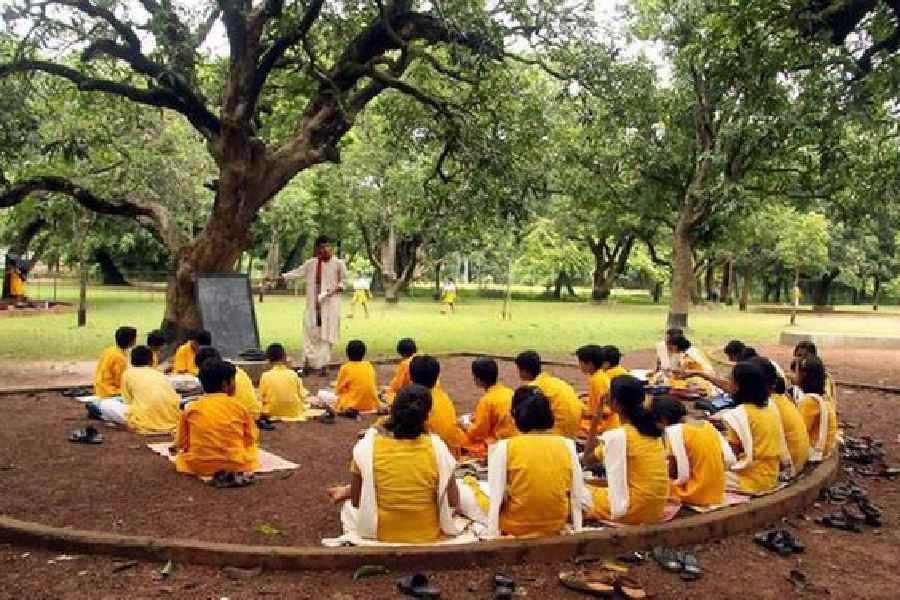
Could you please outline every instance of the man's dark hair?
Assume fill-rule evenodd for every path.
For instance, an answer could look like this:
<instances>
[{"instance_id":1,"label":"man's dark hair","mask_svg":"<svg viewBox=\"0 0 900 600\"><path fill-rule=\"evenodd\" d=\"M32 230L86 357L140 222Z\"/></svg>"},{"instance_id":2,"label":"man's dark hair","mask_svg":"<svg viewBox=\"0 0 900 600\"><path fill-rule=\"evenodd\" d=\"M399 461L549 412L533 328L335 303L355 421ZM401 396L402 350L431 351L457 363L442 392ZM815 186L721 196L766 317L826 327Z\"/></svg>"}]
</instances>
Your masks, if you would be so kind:
<instances>
[{"instance_id":1,"label":"man's dark hair","mask_svg":"<svg viewBox=\"0 0 900 600\"><path fill-rule=\"evenodd\" d=\"M413 383L400 388L391 406L391 414L385 425L386 429L391 432L396 439L415 439L427 432L426 424L432 405L431 390L421 385Z\"/></svg>"},{"instance_id":2,"label":"man's dark hair","mask_svg":"<svg viewBox=\"0 0 900 600\"><path fill-rule=\"evenodd\" d=\"M741 354L746 347L742 341L738 340L731 340L725 345L724 350L727 357L734 362L738 362Z\"/></svg>"},{"instance_id":3,"label":"man's dark hair","mask_svg":"<svg viewBox=\"0 0 900 600\"><path fill-rule=\"evenodd\" d=\"M286 361L286 354L283 345L278 343L273 343L268 346L266 352L267 360L271 363L278 363Z\"/></svg>"},{"instance_id":4,"label":"man's dark hair","mask_svg":"<svg viewBox=\"0 0 900 600\"><path fill-rule=\"evenodd\" d=\"M493 358L485 357L479 357L472 362L471 369L473 376L486 386L491 387L497 383L499 372L498 364Z\"/></svg>"},{"instance_id":5,"label":"man's dark hair","mask_svg":"<svg viewBox=\"0 0 900 600\"><path fill-rule=\"evenodd\" d=\"M515 363L518 368L534 378L541 374L542 366L542 362L539 354L533 350L529 350L521 353L515 358Z\"/></svg>"},{"instance_id":6,"label":"man's dark hair","mask_svg":"<svg viewBox=\"0 0 900 600\"><path fill-rule=\"evenodd\" d=\"M540 389L534 386L521 386L514 393L511 409L511 413L520 432L525 433L532 431L540 431L549 430L554 427L555 420L549 401Z\"/></svg>"},{"instance_id":7,"label":"man's dark hair","mask_svg":"<svg viewBox=\"0 0 900 600\"><path fill-rule=\"evenodd\" d=\"M203 363L200 368L199 377L204 393L210 394L223 392L226 385L229 381L233 381L236 375L236 369L234 365L229 362L218 359L210 359Z\"/></svg>"},{"instance_id":8,"label":"man's dark hair","mask_svg":"<svg viewBox=\"0 0 900 600\"><path fill-rule=\"evenodd\" d=\"M737 388L732 395L737 404L752 404L762 408L768 405L769 390L764 373L759 366L750 362L739 362L733 369L732 376Z\"/></svg>"},{"instance_id":9,"label":"man's dark hair","mask_svg":"<svg viewBox=\"0 0 900 600\"><path fill-rule=\"evenodd\" d=\"M355 362L362 361L366 354L367 349L365 343L360 340L351 340L346 347L346 353L349 360Z\"/></svg>"},{"instance_id":10,"label":"man's dark hair","mask_svg":"<svg viewBox=\"0 0 900 600\"><path fill-rule=\"evenodd\" d=\"M133 348L131 352L131 364L135 367L144 367L152 365L154 356L152 351L148 346L140 345Z\"/></svg>"},{"instance_id":11,"label":"man's dark hair","mask_svg":"<svg viewBox=\"0 0 900 600\"><path fill-rule=\"evenodd\" d=\"M418 355L413 357L410 363L410 378L412 382L430 389L434 389L440 375L440 365L436 358L429 355Z\"/></svg>"},{"instance_id":12,"label":"man's dark hair","mask_svg":"<svg viewBox=\"0 0 900 600\"><path fill-rule=\"evenodd\" d=\"M117 346L121 349L127 349L135 343L137 336L137 330L133 327L128 326L118 327L115 333L115 341Z\"/></svg>"},{"instance_id":13,"label":"man's dark hair","mask_svg":"<svg viewBox=\"0 0 900 600\"><path fill-rule=\"evenodd\" d=\"M153 330L147 334L147 345L151 348L158 348L164 346L166 343L166 339L162 331L158 330Z\"/></svg>"},{"instance_id":14,"label":"man's dark hair","mask_svg":"<svg viewBox=\"0 0 900 600\"><path fill-rule=\"evenodd\" d=\"M413 355L418 351L417 346L414 340L410 338L403 338L398 341L396 350L398 354L404 358L408 358Z\"/></svg>"},{"instance_id":15,"label":"man's dark hair","mask_svg":"<svg viewBox=\"0 0 900 600\"><path fill-rule=\"evenodd\" d=\"M608 345L603 347L603 362L607 363L610 367L614 367L620 364L622 355L620 350L615 345Z\"/></svg>"},{"instance_id":16,"label":"man's dark hair","mask_svg":"<svg viewBox=\"0 0 900 600\"><path fill-rule=\"evenodd\" d=\"M198 369L202 368L205 363L210 360L213 359L221 361L221 356L218 350L211 346L204 346L199 348L195 356L195 365Z\"/></svg>"},{"instance_id":17,"label":"man's dark hair","mask_svg":"<svg viewBox=\"0 0 900 600\"><path fill-rule=\"evenodd\" d=\"M673 338L671 342L672 344L678 351L683 352L687 350L691 347L691 342L687 338L682 335L680 335Z\"/></svg>"},{"instance_id":18,"label":"man's dark hair","mask_svg":"<svg viewBox=\"0 0 900 600\"><path fill-rule=\"evenodd\" d=\"M601 369L604 361L604 352L601 346L592 344L583 346L577 349L575 353L579 362L585 363L590 365L597 369Z\"/></svg>"},{"instance_id":19,"label":"man's dark hair","mask_svg":"<svg viewBox=\"0 0 900 600\"><path fill-rule=\"evenodd\" d=\"M314 248L318 248L323 245L333 243L333 240L328 236L323 234L318 236L317 236L314 242Z\"/></svg>"}]
</instances>

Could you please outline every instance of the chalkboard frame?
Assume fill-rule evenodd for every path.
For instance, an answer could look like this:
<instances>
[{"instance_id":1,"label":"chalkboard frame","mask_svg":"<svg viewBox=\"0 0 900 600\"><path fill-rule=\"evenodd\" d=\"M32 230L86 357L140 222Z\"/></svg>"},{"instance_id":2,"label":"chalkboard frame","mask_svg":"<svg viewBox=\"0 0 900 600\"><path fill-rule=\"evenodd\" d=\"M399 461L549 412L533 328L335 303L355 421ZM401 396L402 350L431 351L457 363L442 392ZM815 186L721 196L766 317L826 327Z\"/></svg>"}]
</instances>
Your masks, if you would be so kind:
<instances>
[{"instance_id":1,"label":"chalkboard frame","mask_svg":"<svg viewBox=\"0 0 900 600\"><path fill-rule=\"evenodd\" d=\"M205 323L203 312L203 305L200 298L200 279L242 279L246 282L246 286L253 325L256 348L259 349L260 340L258 323L255 311L255 305L251 282L249 275L242 273L201 273L196 275L194 282L195 297L200 315L201 323ZM230 358L236 359L239 357L235 356Z\"/></svg>"}]
</instances>

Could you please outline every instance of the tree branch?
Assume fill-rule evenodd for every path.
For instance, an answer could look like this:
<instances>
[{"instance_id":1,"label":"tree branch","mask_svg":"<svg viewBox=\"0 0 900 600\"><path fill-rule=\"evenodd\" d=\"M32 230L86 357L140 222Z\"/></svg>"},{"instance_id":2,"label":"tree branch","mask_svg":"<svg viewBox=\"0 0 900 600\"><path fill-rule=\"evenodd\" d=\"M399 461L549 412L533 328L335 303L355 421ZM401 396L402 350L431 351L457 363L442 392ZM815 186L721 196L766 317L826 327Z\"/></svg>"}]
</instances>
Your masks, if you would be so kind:
<instances>
[{"instance_id":1,"label":"tree branch","mask_svg":"<svg viewBox=\"0 0 900 600\"><path fill-rule=\"evenodd\" d=\"M257 96L260 92L272 69L283 56L286 51L302 40L305 39L313 25L320 15L324 0L312 0L309 5L296 29L276 40L272 45L263 55L256 73L253 88Z\"/></svg>"}]
</instances>

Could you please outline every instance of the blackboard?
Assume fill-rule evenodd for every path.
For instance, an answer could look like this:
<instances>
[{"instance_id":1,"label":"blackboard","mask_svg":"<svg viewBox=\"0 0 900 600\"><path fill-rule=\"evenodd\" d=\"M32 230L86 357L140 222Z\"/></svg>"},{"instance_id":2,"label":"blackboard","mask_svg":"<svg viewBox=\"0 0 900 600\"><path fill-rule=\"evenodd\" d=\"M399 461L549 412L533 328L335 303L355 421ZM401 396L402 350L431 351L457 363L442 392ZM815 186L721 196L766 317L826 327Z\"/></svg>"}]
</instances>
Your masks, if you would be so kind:
<instances>
[{"instance_id":1,"label":"blackboard","mask_svg":"<svg viewBox=\"0 0 900 600\"><path fill-rule=\"evenodd\" d=\"M211 333L213 344L225 358L236 358L244 350L259 348L259 336L249 277L245 274L199 274L196 281L196 294L203 328Z\"/></svg>"}]
</instances>

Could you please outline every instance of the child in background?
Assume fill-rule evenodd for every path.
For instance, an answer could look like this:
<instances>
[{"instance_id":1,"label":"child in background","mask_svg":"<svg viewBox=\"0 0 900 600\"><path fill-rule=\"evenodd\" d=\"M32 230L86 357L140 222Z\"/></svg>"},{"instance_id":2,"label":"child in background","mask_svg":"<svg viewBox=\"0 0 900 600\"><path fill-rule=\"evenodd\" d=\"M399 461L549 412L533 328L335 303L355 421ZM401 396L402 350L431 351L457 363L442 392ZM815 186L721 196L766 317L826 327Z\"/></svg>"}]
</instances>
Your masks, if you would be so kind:
<instances>
[{"instance_id":1,"label":"child in background","mask_svg":"<svg viewBox=\"0 0 900 600\"><path fill-rule=\"evenodd\" d=\"M153 368L159 368L163 351L166 344L165 335L159 330L153 330L147 334L147 346L151 351L153 355L151 366Z\"/></svg>"},{"instance_id":2,"label":"child in background","mask_svg":"<svg viewBox=\"0 0 900 600\"><path fill-rule=\"evenodd\" d=\"M173 359L172 367L172 371L175 375L186 374L197 376L199 372L196 363L196 354L200 347L205 346L209 346L212 344L211 335L208 331L202 330L194 330L188 333L187 341L178 348Z\"/></svg>"},{"instance_id":3,"label":"child in background","mask_svg":"<svg viewBox=\"0 0 900 600\"><path fill-rule=\"evenodd\" d=\"M610 409L609 402L610 381L603 368L605 354L602 348L596 345L587 345L579 348L576 352L580 370L587 378L589 401L581 421L581 431L586 434L596 435L605 431L619 426L618 416Z\"/></svg>"},{"instance_id":4,"label":"child in background","mask_svg":"<svg viewBox=\"0 0 900 600\"><path fill-rule=\"evenodd\" d=\"M204 395L186 406L181 416L175 437L176 457L176 468L178 472L201 476L212 476L219 472L249 474L259 468L257 443L258 431L249 412L234 398L236 369L232 364L215 358L211 358L202 363L199 374Z\"/></svg>"},{"instance_id":5,"label":"child in background","mask_svg":"<svg viewBox=\"0 0 900 600\"><path fill-rule=\"evenodd\" d=\"M455 304L457 293L456 285L452 278L449 278L443 287L442 294L442 301L452 314L455 310Z\"/></svg>"},{"instance_id":6,"label":"child in background","mask_svg":"<svg viewBox=\"0 0 900 600\"><path fill-rule=\"evenodd\" d=\"M653 402L651 411L664 432L664 439L668 453L670 478L674 481L670 491L670 496L681 502L697 506L711 506L723 504L725 500L726 480L726 468L735 461L733 452L714 426L707 421L685 420L687 411L682 402L672 398L656 398Z\"/></svg>"},{"instance_id":7,"label":"child in background","mask_svg":"<svg viewBox=\"0 0 900 600\"><path fill-rule=\"evenodd\" d=\"M500 440L509 438L518 434L514 419L511 413L513 390L498 382L499 369L497 362L493 358L481 357L472 362L471 369L475 385L485 392L478 402L475 410L472 424L466 432L467 440L467 446L482 444L489 446Z\"/></svg>"},{"instance_id":8,"label":"child in background","mask_svg":"<svg viewBox=\"0 0 900 600\"><path fill-rule=\"evenodd\" d=\"M813 462L819 462L830 456L834 451L837 444L837 428L838 424L835 404L828 396L826 392L826 375L824 366L817 356L808 356L800 360L797 368L798 384L802 392L798 406L806 426L811 448L809 460Z\"/></svg>"},{"instance_id":9,"label":"child in background","mask_svg":"<svg viewBox=\"0 0 900 600\"><path fill-rule=\"evenodd\" d=\"M306 410L305 398L309 395L296 372L288 368L285 350L281 344L270 344L266 352L267 358L272 368L261 376L259 389L262 407L262 414L269 419L305 420L303 416Z\"/></svg>"},{"instance_id":10,"label":"child in background","mask_svg":"<svg viewBox=\"0 0 900 600\"><path fill-rule=\"evenodd\" d=\"M432 402L426 425L428 431L439 436L455 455L459 454L461 447L465 445L467 439L465 434L459 426L455 406L451 400L438 383L440 372L440 364L434 357L426 355L417 355L410 361L410 376L413 383L423 386L431 391Z\"/></svg>"},{"instance_id":11,"label":"child in background","mask_svg":"<svg viewBox=\"0 0 900 600\"><path fill-rule=\"evenodd\" d=\"M350 303L351 313L351 317L355 316L355 306L358 305L362 306L366 318L369 318L368 306L370 297L370 281L360 273L353 283L354 292Z\"/></svg>"},{"instance_id":12,"label":"child in background","mask_svg":"<svg viewBox=\"0 0 900 600\"><path fill-rule=\"evenodd\" d=\"M417 347L415 341L410 338L402 338L397 345L397 353L403 358L398 364L393 378L385 391L384 397L388 404L392 403L399 389L411 382L409 371L409 365L412 358L417 352Z\"/></svg>"},{"instance_id":13,"label":"child in background","mask_svg":"<svg viewBox=\"0 0 900 600\"><path fill-rule=\"evenodd\" d=\"M539 388L550 403L554 414L554 433L573 439L578 436L584 407L571 385L542 371L542 362L539 354L532 350L520 353L515 360L519 373L520 379L527 385L532 385Z\"/></svg>"},{"instance_id":14,"label":"child in background","mask_svg":"<svg viewBox=\"0 0 900 600\"><path fill-rule=\"evenodd\" d=\"M104 350L96 367L93 380L94 388L94 394L101 399L109 398L120 395L123 375L128 365L127 351L135 345L137 334L136 328L124 326L117 329L115 333L115 345Z\"/></svg>"},{"instance_id":15,"label":"child in background","mask_svg":"<svg viewBox=\"0 0 900 600\"><path fill-rule=\"evenodd\" d=\"M338 373L335 392L337 396L335 411L339 414L354 411L358 413L377 411L378 405L377 380L375 370L371 362L364 360L367 348L361 340L352 340L346 347L348 362L341 367Z\"/></svg>"}]
</instances>

